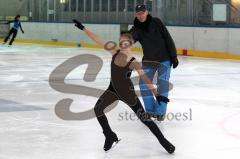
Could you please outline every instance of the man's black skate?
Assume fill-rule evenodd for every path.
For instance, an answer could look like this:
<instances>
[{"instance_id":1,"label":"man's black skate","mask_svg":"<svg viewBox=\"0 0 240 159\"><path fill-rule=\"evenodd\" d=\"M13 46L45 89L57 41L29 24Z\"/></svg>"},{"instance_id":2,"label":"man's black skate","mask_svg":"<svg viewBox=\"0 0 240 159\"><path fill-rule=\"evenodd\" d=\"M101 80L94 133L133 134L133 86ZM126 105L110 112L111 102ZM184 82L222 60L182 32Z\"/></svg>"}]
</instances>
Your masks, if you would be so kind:
<instances>
[{"instance_id":1,"label":"man's black skate","mask_svg":"<svg viewBox=\"0 0 240 159\"><path fill-rule=\"evenodd\" d=\"M175 149L175 146L170 143L167 139L164 139L161 143L161 144L169 154L170 154L174 153Z\"/></svg>"},{"instance_id":2,"label":"man's black skate","mask_svg":"<svg viewBox=\"0 0 240 159\"><path fill-rule=\"evenodd\" d=\"M120 141L117 136L114 132L103 132L105 136L104 150L107 151L111 149L113 144L116 143L116 144Z\"/></svg>"}]
</instances>

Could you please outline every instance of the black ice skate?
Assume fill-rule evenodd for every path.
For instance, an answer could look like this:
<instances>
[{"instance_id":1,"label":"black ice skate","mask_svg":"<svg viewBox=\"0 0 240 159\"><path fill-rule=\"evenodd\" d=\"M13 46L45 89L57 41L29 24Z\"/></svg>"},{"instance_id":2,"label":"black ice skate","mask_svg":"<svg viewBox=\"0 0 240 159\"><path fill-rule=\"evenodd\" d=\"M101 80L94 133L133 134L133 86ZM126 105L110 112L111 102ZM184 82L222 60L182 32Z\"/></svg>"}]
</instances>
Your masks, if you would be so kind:
<instances>
[{"instance_id":1,"label":"black ice skate","mask_svg":"<svg viewBox=\"0 0 240 159\"><path fill-rule=\"evenodd\" d=\"M110 150L113 146L113 145L118 143L120 141L115 133L111 131L112 132L103 132L105 136L105 141L103 150L104 149L106 151Z\"/></svg>"}]
</instances>

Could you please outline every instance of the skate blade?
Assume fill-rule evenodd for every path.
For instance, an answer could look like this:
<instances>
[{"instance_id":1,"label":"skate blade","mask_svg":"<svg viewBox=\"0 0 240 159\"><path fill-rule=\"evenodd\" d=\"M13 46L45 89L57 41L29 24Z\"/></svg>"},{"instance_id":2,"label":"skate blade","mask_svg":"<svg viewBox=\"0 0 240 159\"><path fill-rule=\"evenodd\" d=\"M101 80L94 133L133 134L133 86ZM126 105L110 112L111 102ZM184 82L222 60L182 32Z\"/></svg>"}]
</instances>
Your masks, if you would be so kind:
<instances>
[{"instance_id":1,"label":"skate blade","mask_svg":"<svg viewBox=\"0 0 240 159\"><path fill-rule=\"evenodd\" d=\"M114 143L110 149L104 152L106 152L107 153L111 151L112 151L113 148L117 146L116 145L121 141L121 139L117 139L119 140L115 142Z\"/></svg>"}]
</instances>

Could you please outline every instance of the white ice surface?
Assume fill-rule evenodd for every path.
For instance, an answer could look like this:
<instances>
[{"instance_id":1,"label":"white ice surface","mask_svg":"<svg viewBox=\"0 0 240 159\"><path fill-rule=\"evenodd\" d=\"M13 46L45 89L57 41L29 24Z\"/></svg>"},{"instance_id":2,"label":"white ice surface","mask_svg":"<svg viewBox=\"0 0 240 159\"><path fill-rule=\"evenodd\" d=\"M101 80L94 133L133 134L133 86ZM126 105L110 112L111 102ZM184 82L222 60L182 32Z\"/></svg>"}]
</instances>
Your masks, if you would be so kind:
<instances>
[{"instance_id":1,"label":"white ice surface","mask_svg":"<svg viewBox=\"0 0 240 159\"><path fill-rule=\"evenodd\" d=\"M72 98L74 101L71 108L72 111L79 112L92 108L98 99L90 96L67 94L61 93L56 91L49 86L48 79L51 72L60 64L69 58L81 54L93 54L102 58L105 63L95 82L87 82L83 81L83 74L87 66L81 66L72 72L67 78L66 82L81 85L87 85L95 88L106 89L108 85L109 81L110 70L109 66L111 58L109 53L99 50L94 50L79 48L47 47L36 45L15 45L10 48L3 46L0 47L0 159L141 159L145 158L150 159L211 159L215 158L220 159L239 159L240 153L240 62L231 60L222 60L186 57L179 57L180 61L180 65L177 69L172 71L171 78L174 88L170 94L171 101L168 106L168 113L186 113L190 114L190 109L193 115L185 121L171 120L171 116L162 123L156 122L165 135L176 147L176 151L174 155L168 155L155 138L145 126L134 117L130 121L128 116L122 121L120 115L133 113L124 103L120 102L116 108L107 114L111 127L118 135L123 140L110 152L106 154L103 150L104 137L96 119L81 121L65 121L57 117L54 110L55 104L60 100L64 98ZM142 55L135 55L140 60Z\"/></svg>"}]
</instances>

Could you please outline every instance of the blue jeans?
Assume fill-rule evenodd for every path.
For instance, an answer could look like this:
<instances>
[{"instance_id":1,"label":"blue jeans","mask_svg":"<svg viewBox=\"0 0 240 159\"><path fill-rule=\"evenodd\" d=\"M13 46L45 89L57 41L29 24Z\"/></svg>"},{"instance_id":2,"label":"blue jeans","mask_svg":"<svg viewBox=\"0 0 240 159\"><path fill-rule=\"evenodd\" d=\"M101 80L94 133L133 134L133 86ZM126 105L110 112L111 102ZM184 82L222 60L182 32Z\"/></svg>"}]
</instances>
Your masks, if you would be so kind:
<instances>
[{"instance_id":1,"label":"blue jeans","mask_svg":"<svg viewBox=\"0 0 240 159\"><path fill-rule=\"evenodd\" d=\"M154 83L155 82L153 79L156 72L158 72L157 77L157 90L161 96L168 97L169 87L169 83L171 68L170 61L164 61L163 63L162 61L158 67L144 66L143 64L143 69L148 78ZM140 84L139 82L141 92L143 99L146 111L147 112L156 114L161 115L165 115L167 110L167 103L161 102L160 104L154 99L153 95L145 83L140 78Z\"/></svg>"}]
</instances>

